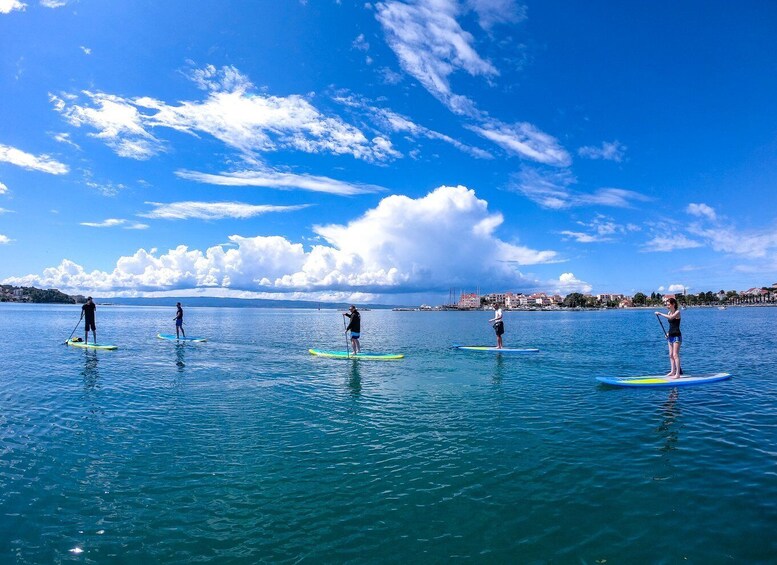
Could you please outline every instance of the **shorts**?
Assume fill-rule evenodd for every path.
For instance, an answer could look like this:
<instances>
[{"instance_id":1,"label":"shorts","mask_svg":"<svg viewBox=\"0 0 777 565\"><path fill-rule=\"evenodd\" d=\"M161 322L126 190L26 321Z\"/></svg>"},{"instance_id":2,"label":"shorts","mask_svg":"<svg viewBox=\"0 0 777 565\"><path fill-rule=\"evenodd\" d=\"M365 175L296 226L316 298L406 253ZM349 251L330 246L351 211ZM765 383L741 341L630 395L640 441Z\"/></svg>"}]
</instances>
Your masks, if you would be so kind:
<instances>
[{"instance_id":1,"label":"shorts","mask_svg":"<svg viewBox=\"0 0 777 565\"><path fill-rule=\"evenodd\" d=\"M360 335L360 332L351 332L351 339L359 339Z\"/></svg>"},{"instance_id":2,"label":"shorts","mask_svg":"<svg viewBox=\"0 0 777 565\"><path fill-rule=\"evenodd\" d=\"M668 336L666 341L670 344L677 343L682 344L682 336Z\"/></svg>"},{"instance_id":3,"label":"shorts","mask_svg":"<svg viewBox=\"0 0 777 565\"><path fill-rule=\"evenodd\" d=\"M183 322L182 319L176 319L175 322L176 327L182 327Z\"/></svg>"},{"instance_id":4,"label":"shorts","mask_svg":"<svg viewBox=\"0 0 777 565\"><path fill-rule=\"evenodd\" d=\"M92 332L96 331L95 321L87 319L86 321L85 319L85 331L89 331L91 329Z\"/></svg>"},{"instance_id":5,"label":"shorts","mask_svg":"<svg viewBox=\"0 0 777 565\"><path fill-rule=\"evenodd\" d=\"M504 326L503 322L496 322L493 327L497 336L500 336L504 334Z\"/></svg>"}]
</instances>

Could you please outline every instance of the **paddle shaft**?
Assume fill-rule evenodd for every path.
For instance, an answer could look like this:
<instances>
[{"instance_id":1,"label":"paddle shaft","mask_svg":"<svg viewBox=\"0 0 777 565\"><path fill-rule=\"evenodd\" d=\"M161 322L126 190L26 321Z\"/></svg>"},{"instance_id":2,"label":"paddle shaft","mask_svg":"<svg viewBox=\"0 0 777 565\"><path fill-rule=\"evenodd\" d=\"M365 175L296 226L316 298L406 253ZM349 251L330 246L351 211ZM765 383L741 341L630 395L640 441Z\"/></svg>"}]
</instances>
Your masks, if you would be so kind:
<instances>
[{"instance_id":1,"label":"paddle shaft","mask_svg":"<svg viewBox=\"0 0 777 565\"><path fill-rule=\"evenodd\" d=\"M669 336L668 335L662 321L661 320L658 314L656 314L656 318L661 326L663 332L665 336L665 338Z\"/></svg>"},{"instance_id":2,"label":"paddle shaft","mask_svg":"<svg viewBox=\"0 0 777 565\"><path fill-rule=\"evenodd\" d=\"M68 338L64 343L65 345L71 339L76 330L80 324L82 319L83 319L83 310L79 319L78 323L76 325Z\"/></svg>"},{"instance_id":3,"label":"paddle shaft","mask_svg":"<svg viewBox=\"0 0 777 565\"><path fill-rule=\"evenodd\" d=\"M345 316L343 314L343 323L345 332L344 332L346 343L346 350L350 356L351 352L347 332L347 328L345 320Z\"/></svg>"}]
</instances>

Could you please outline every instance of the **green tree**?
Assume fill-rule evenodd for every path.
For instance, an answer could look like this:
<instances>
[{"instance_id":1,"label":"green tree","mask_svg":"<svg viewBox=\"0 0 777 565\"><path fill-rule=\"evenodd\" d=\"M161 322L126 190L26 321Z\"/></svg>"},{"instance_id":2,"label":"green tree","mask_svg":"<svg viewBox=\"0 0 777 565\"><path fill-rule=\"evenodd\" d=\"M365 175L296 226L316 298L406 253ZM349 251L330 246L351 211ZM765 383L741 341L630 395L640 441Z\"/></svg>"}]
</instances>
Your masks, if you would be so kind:
<instances>
[{"instance_id":1,"label":"green tree","mask_svg":"<svg viewBox=\"0 0 777 565\"><path fill-rule=\"evenodd\" d=\"M633 300L633 304L636 306L642 306L646 305L647 297L644 293L640 292L638 292L634 295Z\"/></svg>"}]
</instances>

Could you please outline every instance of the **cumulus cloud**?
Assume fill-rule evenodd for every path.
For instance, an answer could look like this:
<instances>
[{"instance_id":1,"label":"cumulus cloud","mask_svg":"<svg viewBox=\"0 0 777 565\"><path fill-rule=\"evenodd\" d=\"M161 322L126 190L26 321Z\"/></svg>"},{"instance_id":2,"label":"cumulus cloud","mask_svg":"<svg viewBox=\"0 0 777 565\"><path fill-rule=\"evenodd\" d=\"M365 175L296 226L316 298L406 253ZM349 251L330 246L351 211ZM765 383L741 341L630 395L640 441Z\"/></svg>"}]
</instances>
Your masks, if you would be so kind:
<instances>
[{"instance_id":1,"label":"cumulus cloud","mask_svg":"<svg viewBox=\"0 0 777 565\"><path fill-rule=\"evenodd\" d=\"M82 226L97 228L106 228L119 227L130 230L140 230L147 229L149 226L145 224L139 223L124 219L109 218L101 222L80 222Z\"/></svg>"},{"instance_id":2,"label":"cumulus cloud","mask_svg":"<svg viewBox=\"0 0 777 565\"><path fill-rule=\"evenodd\" d=\"M530 123L505 124L492 120L482 126L470 126L471 130L492 141L514 155L548 165L559 167L565 167L571 165L571 159L567 151L559 144L557 139L552 136L541 131Z\"/></svg>"},{"instance_id":3,"label":"cumulus cloud","mask_svg":"<svg viewBox=\"0 0 777 565\"><path fill-rule=\"evenodd\" d=\"M686 212L694 216L705 218L712 221L716 220L716 215L715 210L711 207L703 203L695 204L697 203L691 203L686 207Z\"/></svg>"},{"instance_id":4,"label":"cumulus cloud","mask_svg":"<svg viewBox=\"0 0 777 565\"><path fill-rule=\"evenodd\" d=\"M558 279L551 280L547 282L547 286L554 289L553 292L556 294L564 295L576 292L585 294L591 292L592 288L590 284L575 277L574 273L562 273Z\"/></svg>"},{"instance_id":5,"label":"cumulus cloud","mask_svg":"<svg viewBox=\"0 0 777 565\"><path fill-rule=\"evenodd\" d=\"M418 80L429 92L457 114L476 116L480 114L471 100L452 91L449 80L454 72L463 71L472 76L494 77L498 75L497 69L489 62L480 57L473 46L475 38L463 29L456 19L462 12L460 3L456 0L419 0L412 4L396 1L381 2L376 4L377 18L383 29L388 43L397 56L403 70Z\"/></svg>"},{"instance_id":6,"label":"cumulus cloud","mask_svg":"<svg viewBox=\"0 0 777 565\"><path fill-rule=\"evenodd\" d=\"M0 0L0 14L7 14L15 10L24 11L27 5L19 0Z\"/></svg>"},{"instance_id":7,"label":"cumulus cloud","mask_svg":"<svg viewBox=\"0 0 777 565\"><path fill-rule=\"evenodd\" d=\"M668 293L681 293L685 292L688 288L684 285L680 284L670 284L667 290Z\"/></svg>"},{"instance_id":8,"label":"cumulus cloud","mask_svg":"<svg viewBox=\"0 0 777 565\"><path fill-rule=\"evenodd\" d=\"M578 154L582 157L597 160L606 160L620 162L623 160L627 147L616 141L612 142L603 142L601 147L591 146L585 146L578 149Z\"/></svg>"},{"instance_id":9,"label":"cumulus cloud","mask_svg":"<svg viewBox=\"0 0 777 565\"><path fill-rule=\"evenodd\" d=\"M12 240L5 235L1 234L0 235L0 245L3 245L11 243L14 240Z\"/></svg>"},{"instance_id":10,"label":"cumulus cloud","mask_svg":"<svg viewBox=\"0 0 777 565\"><path fill-rule=\"evenodd\" d=\"M215 220L228 218L239 219L245 219L269 213L289 212L306 208L310 205L279 206L271 205L254 205L238 202L205 202L186 201L182 202L165 203L147 202L145 203L154 206L153 210L138 215L146 218L178 220L183 219L192 219Z\"/></svg>"},{"instance_id":11,"label":"cumulus cloud","mask_svg":"<svg viewBox=\"0 0 777 565\"><path fill-rule=\"evenodd\" d=\"M13 147L0 144L0 162L6 162L29 170L33 170L55 175L66 174L70 170L66 165L57 161L49 156L44 154L36 156Z\"/></svg>"},{"instance_id":12,"label":"cumulus cloud","mask_svg":"<svg viewBox=\"0 0 777 565\"><path fill-rule=\"evenodd\" d=\"M487 203L464 187L442 187L419 199L396 195L385 198L374 208L347 224L314 226L313 231L323 242L308 248L279 236L255 237L229 236L230 245L216 245L203 251L180 246L163 253L141 249L131 256L121 257L112 271L88 271L68 259L38 275L5 279L8 284L34 284L65 289L107 293L119 291L150 291L207 288L280 293L360 292L385 294L431 291L475 284L483 279L508 288L523 280L516 266L550 262L556 259L555 251L538 251L499 239L495 233L503 220L501 214L489 212Z\"/></svg>"},{"instance_id":13,"label":"cumulus cloud","mask_svg":"<svg viewBox=\"0 0 777 565\"><path fill-rule=\"evenodd\" d=\"M346 196L384 191L385 189L379 186L360 183L350 183L322 176L288 173L264 168L260 169L216 174L211 174L193 171L181 170L175 173L178 177L197 182L225 186L251 186L284 190L291 190L295 189Z\"/></svg>"},{"instance_id":14,"label":"cumulus cloud","mask_svg":"<svg viewBox=\"0 0 777 565\"><path fill-rule=\"evenodd\" d=\"M565 209L573 207L598 205L621 208L631 208L635 202L648 202L650 198L634 191L616 188L601 188L592 193L585 193L573 191L570 187L578 182L569 169L558 169L544 170L533 167L523 167L515 178L512 189L522 194L542 207L552 209Z\"/></svg>"},{"instance_id":15,"label":"cumulus cloud","mask_svg":"<svg viewBox=\"0 0 777 565\"><path fill-rule=\"evenodd\" d=\"M383 162L401 157L388 139L378 136L368 139L362 131L337 117L324 115L305 97L297 95L282 97L253 93L252 83L234 67L217 68L209 66L192 72L191 79L209 94L204 100L170 104L149 97L127 98L99 92L83 91L87 104L78 104L78 98L50 96L55 108L71 125L92 127L98 131L93 136L102 140L121 156L142 160L164 151L166 145L150 131L165 128L175 130L197 137L203 133L211 136L250 159L261 153L290 149L311 153L327 153L345 155L371 162Z\"/></svg>"}]
</instances>

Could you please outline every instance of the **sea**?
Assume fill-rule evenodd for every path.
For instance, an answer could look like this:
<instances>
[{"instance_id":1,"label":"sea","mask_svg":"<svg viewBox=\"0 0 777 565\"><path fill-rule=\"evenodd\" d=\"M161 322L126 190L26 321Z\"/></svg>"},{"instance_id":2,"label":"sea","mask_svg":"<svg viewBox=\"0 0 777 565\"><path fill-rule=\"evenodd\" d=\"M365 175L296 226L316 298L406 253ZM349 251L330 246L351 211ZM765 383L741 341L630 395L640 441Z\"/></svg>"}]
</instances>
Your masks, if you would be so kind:
<instances>
[{"instance_id":1,"label":"sea","mask_svg":"<svg viewBox=\"0 0 777 565\"><path fill-rule=\"evenodd\" d=\"M321 310L185 307L186 335L208 338L204 343L177 343L158 339L156 334L174 332L175 307L97 306L98 342L117 344L115 351L77 349L63 344L79 321L79 306L0 304L0 559L0 563L451 563L777 563L777 308L690 308L682 312L682 363L686 373L730 371L732 379L700 386L660 389L611 388L594 377L665 373L670 367L663 332L652 310L505 312L505 347L539 347L539 354L510 356L455 350L452 344L495 344L488 312L428 312L362 311L362 350L406 354L403 360L376 362L313 357L307 349L346 349L342 312Z\"/></svg>"}]
</instances>

